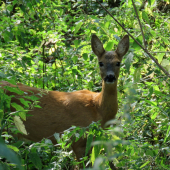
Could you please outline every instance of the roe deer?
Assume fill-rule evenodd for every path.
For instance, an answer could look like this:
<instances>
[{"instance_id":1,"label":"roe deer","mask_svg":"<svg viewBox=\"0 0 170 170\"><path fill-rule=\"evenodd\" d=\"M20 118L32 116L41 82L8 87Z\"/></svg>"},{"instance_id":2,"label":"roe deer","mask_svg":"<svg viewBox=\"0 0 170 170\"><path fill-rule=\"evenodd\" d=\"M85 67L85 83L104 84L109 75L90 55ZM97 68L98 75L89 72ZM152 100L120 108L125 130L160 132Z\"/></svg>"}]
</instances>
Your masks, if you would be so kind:
<instances>
[{"instance_id":1,"label":"roe deer","mask_svg":"<svg viewBox=\"0 0 170 170\"><path fill-rule=\"evenodd\" d=\"M98 58L100 69L101 76L102 80L102 90L100 93L92 92L87 90L83 90L72 92L47 91L43 90L45 94L40 98L39 106L40 104L41 108L35 108L27 113L34 116L27 117L27 120L23 122L28 133L28 135L21 135L25 138L31 140L35 142L39 141L52 135L56 132L59 133L69 128L73 125L77 126L86 127L94 121L101 120L101 126L103 127L106 122L111 119L115 118L118 109L117 96L117 83L119 74L120 64L129 47L129 36L125 35L121 41L120 41L116 50L108 52L104 50L103 45L99 39L96 35L92 35L91 43L92 49L95 54ZM16 86L4 81L0 81L0 86L2 87L6 86L17 87L21 90L28 93L28 95L32 95L31 91L35 94L39 94L41 90L37 88L27 86L20 83ZM75 153L78 160L85 155L86 139L81 139L73 144L72 147ZM5 94L12 95L16 96L12 98L12 102L16 103L21 104L18 98L22 97L11 92L7 90ZM51 138L53 143L56 143L55 137ZM11 111L15 111L15 109L11 107Z\"/></svg>"}]
</instances>

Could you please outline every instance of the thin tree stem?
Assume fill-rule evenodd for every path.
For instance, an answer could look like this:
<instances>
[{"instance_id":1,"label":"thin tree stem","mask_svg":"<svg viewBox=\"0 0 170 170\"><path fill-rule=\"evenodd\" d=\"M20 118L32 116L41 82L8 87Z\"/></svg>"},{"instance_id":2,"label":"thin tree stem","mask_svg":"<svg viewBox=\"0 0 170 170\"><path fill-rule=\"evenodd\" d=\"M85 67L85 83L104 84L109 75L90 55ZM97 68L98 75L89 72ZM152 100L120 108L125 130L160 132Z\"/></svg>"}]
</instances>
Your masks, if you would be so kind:
<instances>
[{"instance_id":1,"label":"thin tree stem","mask_svg":"<svg viewBox=\"0 0 170 170\"><path fill-rule=\"evenodd\" d=\"M142 27L139 17L135 4L133 0L132 0L133 6L138 20L140 27L143 39L145 49L147 49L146 43L143 30Z\"/></svg>"}]
</instances>

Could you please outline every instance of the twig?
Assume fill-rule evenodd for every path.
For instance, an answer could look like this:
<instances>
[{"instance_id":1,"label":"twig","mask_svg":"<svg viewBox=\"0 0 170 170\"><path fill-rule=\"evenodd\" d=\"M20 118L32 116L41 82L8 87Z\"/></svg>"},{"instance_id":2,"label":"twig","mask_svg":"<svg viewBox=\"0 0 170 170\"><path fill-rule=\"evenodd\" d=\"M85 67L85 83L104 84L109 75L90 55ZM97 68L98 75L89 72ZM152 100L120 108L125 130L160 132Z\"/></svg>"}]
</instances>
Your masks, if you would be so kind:
<instances>
[{"instance_id":1,"label":"twig","mask_svg":"<svg viewBox=\"0 0 170 170\"><path fill-rule=\"evenodd\" d=\"M143 49L145 53L149 54L148 55L157 65L169 78L170 76L170 74L162 67L163 66L159 64L157 60L158 59L156 59L149 53L147 49L146 49L132 36L124 27L117 19L113 17L113 16L101 3L97 0L96 0L105 11L118 23L129 36Z\"/></svg>"},{"instance_id":2,"label":"twig","mask_svg":"<svg viewBox=\"0 0 170 170\"><path fill-rule=\"evenodd\" d=\"M140 27L143 39L145 49L147 49L147 48L144 35L142 27L138 14L136 7L133 0L132 0L133 6L138 20Z\"/></svg>"},{"instance_id":3,"label":"twig","mask_svg":"<svg viewBox=\"0 0 170 170\"><path fill-rule=\"evenodd\" d=\"M44 88L44 83L45 85L44 79L45 74L44 76L45 73L45 62L44 64L45 58L45 42L46 42L45 40L42 46L43 48L42 54L43 56L43 90Z\"/></svg>"},{"instance_id":4,"label":"twig","mask_svg":"<svg viewBox=\"0 0 170 170\"><path fill-rule=\"evenodd\" d=\"M170 53L170 51L152 51L154 52L150 51L150 53Z\"/></svg>"}]
</instances>

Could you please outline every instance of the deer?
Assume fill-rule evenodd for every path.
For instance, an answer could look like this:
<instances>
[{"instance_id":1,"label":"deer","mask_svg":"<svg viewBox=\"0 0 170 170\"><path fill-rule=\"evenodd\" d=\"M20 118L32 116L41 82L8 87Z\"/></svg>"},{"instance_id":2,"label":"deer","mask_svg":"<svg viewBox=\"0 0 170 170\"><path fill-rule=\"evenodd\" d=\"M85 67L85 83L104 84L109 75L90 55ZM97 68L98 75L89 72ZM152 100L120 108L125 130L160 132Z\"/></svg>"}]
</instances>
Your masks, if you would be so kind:
<instances>
[{"instance_id":1,"label":"deer","mask_svg":"<svg viewBox=\"0 0 170 170\"><path fill-rule=\"evenodd\" d=\"M129 48L129 36L125 35L118 44L116 51L106 51L103 47L103 45L99 38L93 33L91 40L91 46L92 50L97 57L100 69L100 73L102 80L102 88L101 92L94 92L87 90L83 90L71 92L49 91L27 86L20 83L16 85L11 84L5 81L0 81L0 87L9 86L18 88L29 95L33 94L37 95L43 90L43 96L39 100L39 104L42 108L34 108L27 113L33 116L27 117L26 121L23 121L28 135L21 134L22 137L35 142L41 141L43 138L47 138L55 133L59 133L70 128L72 125L76 126L87 127L93 122L101 121L101 127L104 128L105 123L110 120L115 118L118 110L117 91L117 86L119 74L121 63L123 57L127 52ZM78 142L73 142L72 147L78 161L84 156L85 156L86 140L81 138ZM19 100L22 96L9 91L5 90L6 95L14 95L12 102L22 105ZM54 144L57 143L54 137L50 138ZM15 111L15 109L11 107L11 111Z\"/></svg>"}]
</instances>

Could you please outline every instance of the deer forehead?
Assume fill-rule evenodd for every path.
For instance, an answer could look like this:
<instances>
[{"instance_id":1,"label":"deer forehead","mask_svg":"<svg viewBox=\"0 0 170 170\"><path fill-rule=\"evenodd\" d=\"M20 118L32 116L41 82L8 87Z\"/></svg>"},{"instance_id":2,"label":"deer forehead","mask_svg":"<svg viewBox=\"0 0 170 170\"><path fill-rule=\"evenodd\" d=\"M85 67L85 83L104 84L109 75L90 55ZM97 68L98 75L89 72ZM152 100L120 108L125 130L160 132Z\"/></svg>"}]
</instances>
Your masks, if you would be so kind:
<instances>
[{"instance_id":1,"label":"deer forehead","mask_svg":"<svg viewBox=\"0 0 170 170\"><path fill-rule=\"evenodd\" d=\"M101 61L106 62L111 62L112 63L120 61L116 52L114 51L107 51L109 52L106 51L101 58Z\"/></svg>"}]
</instances>

